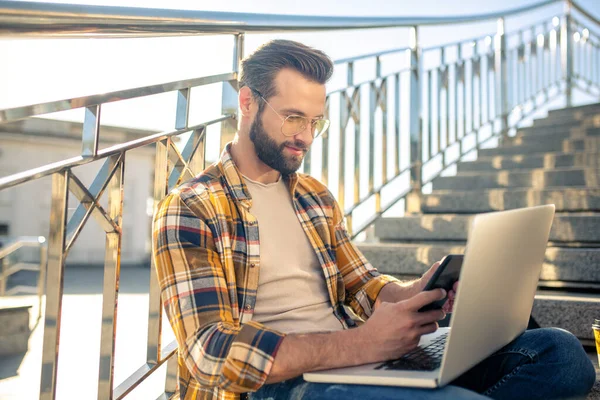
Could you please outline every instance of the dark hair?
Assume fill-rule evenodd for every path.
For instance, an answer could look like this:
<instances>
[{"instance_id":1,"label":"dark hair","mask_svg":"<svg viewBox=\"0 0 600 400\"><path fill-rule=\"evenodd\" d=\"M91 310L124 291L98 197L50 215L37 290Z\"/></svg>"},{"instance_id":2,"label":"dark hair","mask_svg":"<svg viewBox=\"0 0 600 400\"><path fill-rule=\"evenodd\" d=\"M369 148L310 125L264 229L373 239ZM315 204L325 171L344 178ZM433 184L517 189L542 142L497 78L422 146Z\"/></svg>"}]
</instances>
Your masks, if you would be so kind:
<instances>
[{"instance_id":1,"label":"dark hair","mask_svg":"<svg viewBox=\"0 0 600 400\"><path fill-rule=\"evenodd\" d=\"M277 91L274 82L277 73L283 69L290 68L298 72L310 81L325 84L333 74L333 62L324 52L294 41L278 39L268 42L260 47L253 53L244 59L241 64L241 70L239 78L239 87L249 86L256 97L256 90L266 99L276 95Z\"/></svg>"}]
</instances>

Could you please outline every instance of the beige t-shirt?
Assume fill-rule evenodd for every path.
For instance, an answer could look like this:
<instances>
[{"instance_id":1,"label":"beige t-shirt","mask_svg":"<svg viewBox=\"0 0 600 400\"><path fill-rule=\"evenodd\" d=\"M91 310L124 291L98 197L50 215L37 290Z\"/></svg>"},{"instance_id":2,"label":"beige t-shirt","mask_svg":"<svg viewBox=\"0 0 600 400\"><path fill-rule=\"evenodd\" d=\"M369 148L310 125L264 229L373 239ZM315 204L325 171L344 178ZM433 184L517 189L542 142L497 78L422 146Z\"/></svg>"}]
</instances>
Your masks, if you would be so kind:
<instances>
[{"instance_id":1,"label":"beige t-shirt","mask_svg":"<svg viewBox=\"0 0 600 400\"><path fill-rule=\"evenodd\" d=\"M288 333L333 331L343 329L342 323L335 317L326 286L323 272L316 255L294 209L289 188L281 177L278 182L270 184L256 182L243 177L252 197L252 206L249 211L258 219L260 246L260 265L258 290L253 319L281 332Z\"/></svg>"}]
</instances>

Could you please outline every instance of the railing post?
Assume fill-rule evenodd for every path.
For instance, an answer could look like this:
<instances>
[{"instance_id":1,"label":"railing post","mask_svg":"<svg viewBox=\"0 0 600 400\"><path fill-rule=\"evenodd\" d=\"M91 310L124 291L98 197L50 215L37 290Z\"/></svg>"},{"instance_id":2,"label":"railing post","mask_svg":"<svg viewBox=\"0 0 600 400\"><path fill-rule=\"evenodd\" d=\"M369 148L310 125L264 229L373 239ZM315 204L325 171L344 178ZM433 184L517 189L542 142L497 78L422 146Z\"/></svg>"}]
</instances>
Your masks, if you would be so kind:
<instances>
[{"instance_id":1,"label":"railing post","mask_svg":"<svg viewBox=\"0 0 600 400\"><path fill-rule=\"evenodd\" d=\"M565 89L566 107L572 107L572 90L573 68L573 35L571 23L571 1L567 0L565 6L566 10L562 20L561 31L561 61L562 75L565 82Z\"/></svg>"},{"instance_id":2,"label":"railing post","mask_svg":"<svg viewBox=\"0 0 600 400\"><path fill-rule=\"evenodd\" d=\"M223 82L222 95L222 115L233 115L235 118L226 120L221 123L221 131L220 150L222 150L226 144L232 140L237 132L237 128L238 94L238 76L240 63L244 56L244 33L239 33L234 36L233 66L233 71L236 73L235 80Z\"/></svg>"},{"instance_id":3,"label":"railing post","mask_svg":"<svg viewBox=\"0 0 600 400\"><path fill-rule=\"evenodd\" d=\"M43 345L40 390L40 400L54 400L56 396L56 387L62 307L65 260L65 246L69 191L68 187L70 176L70 169L52 174L52 200L50 214L50 229L48 243L48 264Z\"/></svg>"},{"instance_id":4,"label":"railing post","mask_svg":"<svg viewBox=\"0 0 600 400\"><path fill-rule=\"evenodd\" d=\"M416 213L420 212L422 192L422 127L421 104L421 74L420 51L418 37L418 27L414 26L410 28L410 78L409 82L410 112L409 118L410 122L410 184L411 190L406 199L405 207L407 213Z\"/></svg>"},{"instance_id":5,"label":"railing post","mask_svg":"<svg viewBox=\"0 0 600 400\"><path fill-rule=\"evenodd\" d=\"M508 136L508 87L507 64L507 45L505 31L505 23L504 18L499 18L497 21L497 30L495 48L495 74L496 86L495 91L496 97L495 101L496 109L496 116L500 118L500 132L504 141Z\"/></svg>"}]
</instances>

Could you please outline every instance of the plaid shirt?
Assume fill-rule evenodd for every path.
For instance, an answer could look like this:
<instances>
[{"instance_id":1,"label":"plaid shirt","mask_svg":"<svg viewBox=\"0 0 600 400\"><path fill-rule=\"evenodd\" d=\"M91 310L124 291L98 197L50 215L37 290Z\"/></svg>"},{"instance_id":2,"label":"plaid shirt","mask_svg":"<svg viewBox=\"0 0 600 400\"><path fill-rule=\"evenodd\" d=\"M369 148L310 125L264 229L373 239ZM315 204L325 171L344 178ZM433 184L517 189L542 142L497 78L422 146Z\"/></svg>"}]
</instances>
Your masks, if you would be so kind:
<instances>
[{"instance_id":1,"label":"plaid shirt","mask_svg":"<svg viewBox=\"0 0 600 400\"><path fill-rule=\"evenodd\" d=\"M277 351L285 335L252 320L259 280L260 260L259 225L249 211L252 201L248 190L230 155L228 144L219 162L212 165L197 177L171 192L160 204L154 218L153 249L163 305L178 342L179 386L181 399L239 399L239 393L255 391L263 385L271 369ZM355 314L364 319L368 318L380 289L394 278L378 273L351 242L343 221L343 215L333 196L324 185L308 175L294 174L287 178L297 216L316 253L322 268L334 314L346 329L357 325L343 305L349 306Z\"/></svg>"}]
</instances>

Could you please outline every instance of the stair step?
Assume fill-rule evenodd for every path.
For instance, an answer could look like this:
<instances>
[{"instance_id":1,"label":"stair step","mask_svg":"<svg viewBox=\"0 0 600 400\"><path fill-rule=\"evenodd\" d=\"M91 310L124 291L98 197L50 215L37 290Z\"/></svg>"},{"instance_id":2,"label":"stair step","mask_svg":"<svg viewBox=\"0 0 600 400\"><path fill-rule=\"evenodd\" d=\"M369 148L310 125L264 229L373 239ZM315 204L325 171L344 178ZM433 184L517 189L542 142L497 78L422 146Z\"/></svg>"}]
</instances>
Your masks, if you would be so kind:
<instances>
[{"instance_id":1,"label":"stair step","mask_svg":"<svg viewBox=\"0 0 600 400\"><path fill-rule=\"evenodd\" d=\"M478 155L481 157L517 155L524 155L541 154L551 152L574 152L578 151L595 152L600 152L600 137L587 137L583 139L566 139L562 142L558 141L542 141L534 144L510 145L502 147L480 149Z\"/></svg>"},{"instance_id":2,"label":"stair step","mask_svg":"<svg viewBox=\"0 0 600 400\"><path fill-rule=\"evenodd\" d=\"M433 243L379 243L359 244L358 247L370 263L382 273L393 275L411 276L416 277L421 275L434 263L449 254L463 254L465 248L464 243L440 242ZM540 287L549 284L554 287L556 282L569 282L576 287L586 287L590 285L598 285L600 281L600 249L588 248L575 248L547 247L546 254L540 277Z\"/></svg>"},{"instance_id":3,"label":"stair step","mask_svg":"<svg viewBox=\"0 0 600 400\"><path fill-rule=\"evenodd\" d=\"M566 152L585 151L592 152L596 152L600 151L600 137L586 137L582 139L574 139L566 140L563 144L563 150Z\"/></svg>"},{"instance_id":4,"label":"stair step","mask_svg":"<svg viewBox=\"0 0 600 400\"><path fill-rule=\"evenodd\" d=\"M548 142L553 142L558 143L561 145L564 140L579 140L594 136L589 136L583 132L568 132L550 133L548 132L542 135L526 134L520 133L513 137L509 137L505 143L506 146L515 146L537 144Z\"/></svg>"},{"instance_id":5,"label":"stair step","mask_svg":"<svg viewBox=\"0 0 600 400\"><path fill-rule=\"evenodd\" d=\"M579 116L580 120L583 116L587 116L596 114L600 114L600 103L595 103L593 104L588 104L577 106L572 107L550 110L549 109L548 118L558 117L571 116L575 117Z\"/></svg>"},{"instance_id":6,"label":"stair step","mask_svg":"<svg viewBox=\"0 0 600 400\"><path fill-rule=\"evenodd\" d=\"M413 241L432 241L439 240L444 241L453 240L466 241L473 215L447 214L448 215L439 214L435 215L428 215L406 216L402 218L383 218L375 223L375 234L380 240ZM560 214L555 215L550 234L550 242L558 242L600 243L600 213L572 213Z\"/></svg>"},{"instance_id":7,"label":"stair step","mask_svg":"<svg viewBox=\"0 0 600 400\"><path fill-rule=\"evenodd\" d=\"M582 117L582 119L576 119L572 117L566 116L568 117L547 118L543 119L535 120L533 125L531 126L520 128L518 129L547 129L550 131L558 131L562 130L567 131L572 128L581 127L584 121Z\"/></svg>"},{"instance_id":8,"label":"stair step","mask_svg":"<svg viewBox=\"0 0 600 400\"><path fill-rule=\"evenodd\" d=\"M551 125L549 126L535 126L519 128L516 136L539 137L543 137L549 135L570 135L572 134L576 136L596 136L600 135L600 130L596 127L577 123L572 125L556 126Z\"/></svg>"},{"instance_id":9,"label":"stair step","mask_svg":"<svg viewBox=\"0 0 600 400\"><path fill-rule=\"evenodd\" d=\"M598 313L600 310L600 295L588 294L575 294L539 292L535 298L532 315L536 321L543 327L557 327L565 329L569 331L579 338L588 341L593 341L594 337L592 326L594 319L598 317Z\"/></svg>"},{"instance_id":10,"label":"stair step","mask_svg":"<svg viewBox=\"0 0 600 400\"><path fill-rule=\"evenodd\" d=\"M437 177L432 182L433 190L469 190L520 187L526 187L540 189L555 187L584 187L593 188L600 187L600 170L595 168L564 168L560 169L539 169L524 171L501 171L493 173L464 173L454 176Z\"/></svg>"},{"instance_id":11,"label":"stair step","mask_svg":"<svg viewBox=\"0 0 600 400\"><path fill-rule=\"evenodd\" d=\"M480 157L503 156L521 155L540 154L551 152L564 152L564 143L549 142L533 145L527 145L511 146L492 148L487 148L479 150L478 155Z\"/></svg>"},{"instance_id":12,"label":"stair step","mask_svg":"<svg viewBox=\"0 0 600 400\"><path fill-rule=\"evenodd\" d=\"M535 119L532 126L534 127L569 126L575 126L579 125L587 118L592 117L596 114L592 113L590 114L578 112L580 113L575 113L558 116L550 116L543 118L539 119Z\"/></svg>"},{"instance_id":13,"label":"stair step","mask_svg":"<svg viewBox=\"0 0 600 400\"><path fill-rule=\"evenodd\" d=\"M493 189L485 191L436 191L429 195L423 196L421 211L425 213L476 213L505 210L549 204L556 204L556 212L591 211L600 211L600 189L582 189L563 188L542 190L530 189Z\"/></svg>"},{"instance_id":14,"label":"stair step","mask_svg":"<svg viewBox=\"0 0 600 400\"><path fill-rule=\"evenodd\" d=\"M23 306L19 307L0 308L0 356L4 356L21 353L26 351L30 332L29 325L30 318L29 313L31 306Z\"/></svg>"},{"instance_id":15,"label":"stair step","mask_svg":"<svg viewBox=\"0 0 600 400\"><path fill-rule=\"evenodd\" d=\"M531 155L526 157L521 155L507 156L481 157L474 161L458 163L457 172L493 172L501 170L535 169L544 168L568 168L577 167L600 168L600 153L582 152L575 152L571 153L552 153Z\"/></svg>"}]
</instances>

